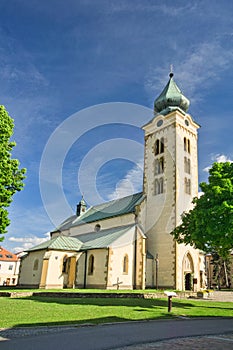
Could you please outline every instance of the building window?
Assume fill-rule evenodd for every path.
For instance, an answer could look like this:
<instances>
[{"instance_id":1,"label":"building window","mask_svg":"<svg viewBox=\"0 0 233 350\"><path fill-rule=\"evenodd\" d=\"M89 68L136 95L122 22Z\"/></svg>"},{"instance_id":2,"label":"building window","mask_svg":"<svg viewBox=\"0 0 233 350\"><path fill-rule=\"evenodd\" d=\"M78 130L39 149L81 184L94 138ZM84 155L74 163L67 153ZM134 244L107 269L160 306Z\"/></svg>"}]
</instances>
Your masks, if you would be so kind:
<instances>
[{"instance_id":1,"label":"building window","mask_svg":"<svg viewBox=\"0 0 233 350\"><path fill-rule=\"evenodd\" d=\"M164 171L164 157L159 158L161 159L156 159L155 162L155 175L162 174Z\"/></svg>"},{"instance_id":2,"label":"building window","mask_svg":"<svg viewBox=\"0 0 233 350\"><path fill-rule=\"evenodd\" d=\"M164 153L164 138L161 138L160 143L160 153Z\"/></svg>"},{"instance_id":3,"label":"building window","mask_svg":"<svg viewBox=\"0 0 233 350\"><path fill-rule=\"evenodd\" d=\"M94 232L99 232L101 228L101 225L100 224L96 224L94 230L96 231Z\"/></svg>"},{"instance_id":4,"label":"building window","mask_svg":"<svg viewBox=\"0 0 233 350\"><path fill-rule=\"evenodd\" d=\"M188 143L187 147L188 145L187 150L189 154L190 152L190 140L188 138Z\"/></svg>"},{"instance_id":5,"label":"building window","mask_svg":"<svg viewBox=\"0 0 233 350\"><path fill-rule=\"evenodd\" d=\"M191 194L191 180L186 178L185 179L185 193L190 194Z\"/></svg>"},{"instance_id":6,"label":"building window","mask_svg":"<svg viewBox=\"0 0 233 350\"><path fill-rule=\"evenodd\" d=\"M184 171L189 174L191 173L191 163L190 159L189 159L186 157L184 157Z\"/></svg>"},{"instance_id":7,"label":"building window","mask_svg":"<svg viewBox=\"0 0 233 350\"><path fill-rule=\"evenodd\" d=\"M185 137L184 138L184 151L188 152L189 154L191 151L190 140Z\"/></svg>"},{"instance_id":8,"label":"building window","mask_svg":"<svg viewBox=\"0 0 233 350\"><path fill-rule=\"evenodd\" d=\"M160 149L159 145L160 147L160 141L157 139L155 143L155 155L158 155L160 150L158 149Z\"/></svg>"},{"instance_id":9,"label":"building window","mask_svg":"<svg viewBox=\"0 0 233 350\"><path fill-rule=\"evenodd\" d=\"M8 270L13 270L13 265L9 265Z\"/></svg>"},{"instance_id":10,"label":"building window","mask_svg":"<svg viewBox=\"0 0 233 350\"><path fill-rule=\"evenodd\" d=\"M39 261L37 258L34 262L33 269L34 271L38 270Z\"/></svg>"},{"instance_id":11,"label":"building window","mask_svg":"<svg viewBox=\"0 0 233 350\"><path fill-rule=\"evenodd\" d=\"M160 194L164 192L164 182L163 178L159 178L161 179L156 179L155 182L155 187L154 191L155 195L156 195Z\"/></svg>"},{"instance_id":12,"label":"building window","mask_svg":"<svg viewBox=\"0 0 233 350\"><path fill-rule=\"evenodd\" d=\"M126 253L123 259L123 274L128 274L128 256Z\"/></svg>"},{"instance_id":13,"label":"building window","mask_svg":"<svg viewBox=\"0 0 233 350\"><path fill-rule=\"evenodd\" d=\"M88 265L88 275L93 275L94 269L94 257L92 254L89 258Z\"/></svg>"},{"instance_id":14,"label":"building window","mask_svg":"<svg viewBox=\"0 0 233 350\"><path fill-rule=\"evenodd\" d=\"M163 153L164 153L164 138L159 139L161 140L158 139L156 140L155 145L155 155L157 155Z\"/></svg>"}]
</instances>

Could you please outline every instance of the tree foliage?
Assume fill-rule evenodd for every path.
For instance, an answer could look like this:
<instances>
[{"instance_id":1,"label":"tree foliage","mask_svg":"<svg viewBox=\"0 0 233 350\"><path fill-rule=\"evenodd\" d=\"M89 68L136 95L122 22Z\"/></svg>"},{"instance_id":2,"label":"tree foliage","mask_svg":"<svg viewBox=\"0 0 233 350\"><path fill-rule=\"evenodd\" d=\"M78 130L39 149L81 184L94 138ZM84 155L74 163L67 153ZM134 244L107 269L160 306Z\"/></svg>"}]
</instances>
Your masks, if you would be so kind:
<instances>
[{"instance_id":1,"label":"tree foliage","mask_svg":"<svg viewBox=\"0 0 233 350\"><path fill-rule=\"evenodd\" d=\"M203 193L199 198L193 198L194 208L182 215L182 223L174 230L171 233L176 240L180 243L190 244L191 245L206 252L216 253L225 260L229 256L229 252L233 249L233 163L227 162L223 163L214 163L209 172L208 184L204 182L199 185Z\"/></svg>"},{"instance_id":2,"label":"tree foliage","mask_svg":"<svg viewBox=\"0 0 233 350\"><path fill-rule=\"evenodd\" d=\"M7 209L10 205L12 201L12 197L16 192L21 191L24 185L23 180L25 177L26 169L19 169L19 161L16 159L12 159L11 153L13 148L16 144L15 142L11 142L10 140L13 133L14 123L13 119L9 116L4 106L0 106L0 234L4 234L8 231L6 229L10 222ZM1 237L0 240L1 241L5 238Z\"/></svg>"}]
</instances>

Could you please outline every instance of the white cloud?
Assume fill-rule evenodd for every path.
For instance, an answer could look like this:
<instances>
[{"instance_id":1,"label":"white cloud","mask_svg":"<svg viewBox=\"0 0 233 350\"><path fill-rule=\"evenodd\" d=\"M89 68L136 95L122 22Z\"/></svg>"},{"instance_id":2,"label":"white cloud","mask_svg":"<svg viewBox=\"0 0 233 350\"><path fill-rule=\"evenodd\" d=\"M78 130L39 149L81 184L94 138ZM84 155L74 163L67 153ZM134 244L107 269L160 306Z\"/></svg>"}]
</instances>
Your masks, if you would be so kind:
<instances>
[{"instance_id":1,"label":"white cloud","mask_svg":"<svg viewBox=\"0 0 233 350\"><path fill-rule=\"evenodd\" d=\"M233 64L233 48L224 48L220 41L216 40L209 42L203 42L195 46L190 46L189 51L185 48L186 51L183 62L179 59L178 63L172 62L174 65L175 80L177 81L179 86L192 101L192 103L200 100L202 96L200 95L199 90L203 95L203 89L215 84L217 79L219 79L222 72L228 70ZM164 77L168 75L168 66L164 67L151 70L146 78L145 85L146 89L154 94L157 92L161 92L161 87L164 86Z\"/></svg>"},{"instance_id":2,"label":"white cloud","mask_svg":"<svg viewBox=\"0 0 233 350\"><path fill-rule=\"evenodd\" d=\"M214 154L216 155L212 155L211 160L214 162L223 163L221 162L225 163L223 162L228 162L232 163L233 161L233 160L226 155L222 154ZM205 172L209 172L209 171L211 167L211 165L206 167L202 170Z\"/></svg>"},{"instance_id":3,"label":"white cloud","mask_svg":"<svg viewBox=\"0 0 233 350\"><path fill-rule=\"evenodd\" d=\"M110 194L109 193L108 199L111 200L117 199L129 195L136 193L142 190L143 176L143 160L141 160L130 170L122 180L120 180L116 186L115 190Z\"/></svg>"},{"instance_id":4,"label":"white cloud","mask_svg":"<svg viewBox=\"0 0 233 350\"><path fill-rule=\"evenodd\" d=\"M44 242L50 239L50 233L48 232L43 235L45 237L32 236L16 237L12 236L8 239L10 242L19 243L19 245L14 247L13 250L15 252L20 252L29 249L34 246Z\"/></svg>"}]
</instances>

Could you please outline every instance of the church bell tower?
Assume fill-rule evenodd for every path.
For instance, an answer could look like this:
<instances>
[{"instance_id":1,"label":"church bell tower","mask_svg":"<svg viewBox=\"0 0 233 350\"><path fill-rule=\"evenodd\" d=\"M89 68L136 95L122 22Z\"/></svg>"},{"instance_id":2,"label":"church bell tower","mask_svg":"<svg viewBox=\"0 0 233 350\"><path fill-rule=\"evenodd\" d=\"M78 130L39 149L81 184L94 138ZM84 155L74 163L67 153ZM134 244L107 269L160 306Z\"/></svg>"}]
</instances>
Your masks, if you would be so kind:
<instances>
[{"instance_id":1,"label":"church bell tower","mask_svg":"<svg viewBox=\"0 0 233 350\"><path fill-rule=\"evenodd\" d=\"M170 73L168 82L164 89L154 103L154 118L143 127L145 134L145 147L144 170L143 191L146 196L145 229L147 237L147 249L154 260L151 270L152 277L147 276L147 280L152 280L151 284L160 288L173 288L181 290L188 289L194 289L193 283L200 285L200 265L199 252L191 247L177 244L169 233L181 222L182 212L192 209L192 200L198 193L198 171L197 148L197 131L199 126L187 112L189 107L189 101L180 90L173 79L173 73ZM157 263L155 268L155 260Z\"/></svg>"}]
</instances>

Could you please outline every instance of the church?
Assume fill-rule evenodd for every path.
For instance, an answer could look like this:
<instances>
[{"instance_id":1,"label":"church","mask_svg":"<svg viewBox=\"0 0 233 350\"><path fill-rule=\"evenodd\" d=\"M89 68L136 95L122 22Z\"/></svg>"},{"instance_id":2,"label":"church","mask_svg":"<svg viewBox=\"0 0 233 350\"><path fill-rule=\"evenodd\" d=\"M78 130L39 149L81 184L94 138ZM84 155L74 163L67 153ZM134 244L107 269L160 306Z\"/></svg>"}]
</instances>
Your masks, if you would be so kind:
<instances>
[{"instance_id":1,"label":"church","mask_svg":"<svg viewBox=\"0 0 233 350\"><path fill-rule=\"evenodd\" d=\"M51 239L28 250L21 262L19 281L20 287L27 287L51 289L62 288L136 289L157 288L163 289L168 288L179 290L190 290L197 291L205 287L205 274L204 253L199 251L188 245L179 244L175 241L170 233L181 221L182 213L191 209L193 197L198 196L198 178L197 133L199 126L188 112L189 101L180 90L174 80L173 73L170 73L168 82L164 89L154 102L154 116L146 125L142 126L144 133L144 161L143 188L142 192L88 208L83 197L79 203L75 214L64 221L51 234Z\"/></svg>"}]
</instances>

